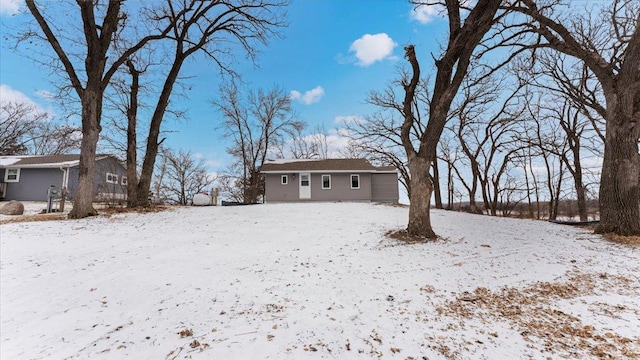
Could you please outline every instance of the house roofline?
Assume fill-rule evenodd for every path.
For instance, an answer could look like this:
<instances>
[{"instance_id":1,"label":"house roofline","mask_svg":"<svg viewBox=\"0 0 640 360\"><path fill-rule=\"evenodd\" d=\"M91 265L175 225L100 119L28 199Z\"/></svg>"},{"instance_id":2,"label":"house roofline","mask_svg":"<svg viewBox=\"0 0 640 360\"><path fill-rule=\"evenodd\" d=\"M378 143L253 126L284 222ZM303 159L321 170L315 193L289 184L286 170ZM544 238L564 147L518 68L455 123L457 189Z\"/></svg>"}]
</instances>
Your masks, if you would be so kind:
<instances>
[{"instance_id":1,"label":"house roofline","mask_svg":"<svg viewBox=\"0 0 640 360\"><path fill-rule=\"evenodd\" d=\"M260 171L260 173L267 174L276 174L297 173L356 173L394 173L396 174L400 172L396 170L333 170L327 169L325 170L274 170Z\"/></svg>"},{"instance_id":2,"label":"house roofline","mask_svg":"<svg viewBox=\"0 0 640 360\"><path fill-rule=\"evenodd\" d=\"M71 167L75 167L79 165L79 160L69 160L71 161L66 161L51 163L27 164L20 165L18 160L16 163L1 165L0 163L0 168L10 168L14 169L19 168L56 168L65 167L69 168ZM111 155L100 155L95 157L95 161L99 161L110 157L114 157ZM29 155L25 156L16 156L13 158L20 159L38 157L37 155ZM12 156L5 156L5 158L14 157Z\"/></svg>"}]
</instances>

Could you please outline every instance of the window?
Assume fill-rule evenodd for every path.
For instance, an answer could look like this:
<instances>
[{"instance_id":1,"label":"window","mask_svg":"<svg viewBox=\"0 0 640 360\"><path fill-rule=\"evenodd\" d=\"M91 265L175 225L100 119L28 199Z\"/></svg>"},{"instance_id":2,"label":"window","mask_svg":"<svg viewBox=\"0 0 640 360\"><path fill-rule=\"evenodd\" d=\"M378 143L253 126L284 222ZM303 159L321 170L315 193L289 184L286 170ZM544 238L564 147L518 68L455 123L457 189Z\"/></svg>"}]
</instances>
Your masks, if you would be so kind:
<instances>
[{"instance_id":1,"label":"window","mask_svg":"<svg viewBox=\"0 0 640 360\"><path fill-rule=\"evenodd\" d=\"M7 168L5 172L5 176L4 181L7 182L19 182L20 174L20 169L18 168Z\"/></svg>"},{"instance_id":2,"label":"window","mask_svg":"<svg viewBox=\"0 0 640 360\"><path fill-rule=\"evenodd\" d=\"M329 175L322 175L322 189L331 189L331 176Z\"/></svg>"},{"instance_id":3,"label":"window","mask_svg":"<svg viewBox=\"0 0 640 360\"><path fill-rule=\"evenodd\" d=\"M301 174L300 177L300 185L303 186L309 186L309 174Z\"/></svg>"},{"instance_id":4,"label":"window","mask_svg":"<svg viewBox=\"0 0 640 360\"><path fill-rule=\"evenodd\" d=\"M125 186L128 185L128 180L126 176L122 176L121 179L121 185Z\"/></svg>"},{"instance_id":5,"label":"window","mask_svg":"<svg viewBox=\"0 0 640 360\"><path fill-rule=\"evenodd\" d=\"M118 184L118 175L110 173L106 173L106 181L107 183Z\"/></svg>"},{"instance_id":6,"label":"window","mask_svg":"<svg viewBox=\"0 0 640 360\"><path fill-rule=\"evenodd\" d=\"M354 174L356 175L351 175L350 180L351 178L351 189L359 189L360 187L360 178L358 174Z\"/></svg>"},{"instance_id":7,"label":"window","mask_svg":"<svg viewBox=\"0 0 640 360\"><path fill-rule=\"evenodd\" d=\"M288 175L281 175L281 184L283 185L287 185L288 183Z\"/></svg>"}]
</instances>

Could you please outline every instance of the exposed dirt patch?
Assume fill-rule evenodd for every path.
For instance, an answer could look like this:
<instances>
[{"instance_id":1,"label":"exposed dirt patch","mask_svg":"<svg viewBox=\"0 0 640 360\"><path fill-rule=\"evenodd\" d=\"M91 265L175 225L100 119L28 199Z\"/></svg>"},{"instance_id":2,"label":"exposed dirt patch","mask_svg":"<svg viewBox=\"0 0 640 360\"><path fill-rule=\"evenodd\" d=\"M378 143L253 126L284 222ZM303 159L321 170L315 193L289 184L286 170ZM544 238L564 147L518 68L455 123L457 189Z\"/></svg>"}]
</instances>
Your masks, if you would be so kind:
<instances>
[{"instance_id":1,"label":"exposed dirt patch","mask_svg":"<svg viewBox=\"0 0 640 360\"><path fill-rule=\"evenodd\" d=\"M170 210L176 207L171 206L161 205L156 205L145 208L137 208L133 209L124 207L102 207L98 204L96 207L99 216L105 216L109 217L116 214L125 213L138 213L142 214L147 213L153 213ZM51 221L68 220L68 213L43 213L45 214L23 215L19 215L8 219L0 220L0 224L18 223L29 222Z\"/></svg>"},{"instance_id":2,"label":"exposed dirt patch","mask_svg":"<svg viewBox=\"0 0 640 360\"><path fill-rule=\"evenodd\" d=\"M609 234L603 234L603 237L608 240L617 243L628 245L640 245L640 236L624 236L612 233L607 233Z\"/></svg>"},{"instance_id":3,"label":"exposed dirt patch","mask_svg":"<svg viewBox=\"0 0 640 360\"><path fill-rule=\"evenodd\" d=\"M455 318L462 323L468 319L478 319L488 324L498 321L508 321L532 347L544 353L549 353L571 358L593 357L608 359L640 359L640 337L630 338L618 335L610 329L600 329L593 325L585 322L578 314L573 314L557 304L560 300L586 301L580 297L601 293L634 296L640 295L640 286L637 281L627 277L601 273L603 274L576 274L570 277L566 283L539 282L523 289L507 287L494 291L480 287L471 292L455 293L455 299L447 301L435 310L441 315ZM594 303L598 313L603 316L619 317L621 313L627 312L639 315L636 310L619 305L614 308L608 305Z\"/></svg>"},{"instance_id":4,"label":"exposed dirt patch","mask_svg":"<svg viewBox=\"0 0 640 360\"><path fill-rule=\"evenodd\" d=\"M389 230L384 234L387 238L404 243L411 244L425 243L434 242L440 240L444 240L439 237L434 239L430 238L412 236L407 233L406 229L401 229L399 230Z\"/></svg>"},{"instance_id":5,"label":"exposed dirt patch","mask_svg":"<svg viewBox=\"0 0 640 360\"><path fill-rule=\"evenodd\" d=\"M53 221L56 220L63 220L67 219L67 214L55 213L50 213L46 214L26 215L17 216L16 217L3 220L0 220L0 224L18 223L25 222Z\"/></svg>"},{"instance_id":6,"label":"exposed dirt patch","mask_svg":"<svg viewBox=\"0 0 640 360\"><path fill-rule=\"evenodd\" d=\"M147 213L155 213L164 211L169 210L175 208L175 206L157 205L153 205L148 207L142 208L113 207L107 207L98 210L100 215L105 215L110 216L115 214L128 213L138 213L142 214Z\"/></svg>"}]
</instances>

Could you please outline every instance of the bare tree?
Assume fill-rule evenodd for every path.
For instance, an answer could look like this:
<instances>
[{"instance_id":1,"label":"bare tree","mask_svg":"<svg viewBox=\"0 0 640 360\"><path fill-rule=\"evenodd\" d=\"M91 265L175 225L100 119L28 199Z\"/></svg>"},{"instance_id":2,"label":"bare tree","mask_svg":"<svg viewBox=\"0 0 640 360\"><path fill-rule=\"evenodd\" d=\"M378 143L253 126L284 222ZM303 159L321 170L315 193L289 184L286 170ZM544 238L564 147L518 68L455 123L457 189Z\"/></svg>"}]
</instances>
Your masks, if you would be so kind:
<instances>
[{"instance_id":1,"label":"bare tree","mask_svg":"<svg viewBox=\"0 0 640 360\"><path fill-rule=\"evenodd\" d=\"M475 200L479 189L481 193L484 205L491 215L497 215L496 202L496 197L489 194L495 189L490 177L504 173L493 169L500 163L511 162L521 146L515 135L521 130L519 122L524 109L521 103L521 83L510 84L508 74L493 73L490 77L471 72L463 84L459 100L451 114L451 119L449 127L459 141L461 149L461 154L459 163L467 165L471 173L470 179L465 180L459 165L453 168L463 186L469 194L469 211L476 213L481 212ZM493 181L500 184L499 177Z\"/></svg>"},{"instance_id":2,"label":"bare tree","mask_svg":"<svg viewBox=\"0 0 640 360\"><path fill-rule=\"evenodd\" d=\"M30 133L32 133L40 122L44 121L49 115L45 112L38 111L34 106L23 102L13 101L3 101L0 105L0 155L15 155L28 153L28 144L30 137Z\"/></svg>"},{"instance_id":3,"label":"bare tree","mask_svg":"<svg viewBox=\"0 0 640 360\"><path fill-rule=\"evenodd\" d=\"M233 139L233 143L227 150L230 155L237 159L240 166L232 169L235 173L236 181L242 188L243 202L256 203L261 194L262 184L259 168L264 164L269 152L275 149L285 141L286 135L292 136L304 127L304 123L296 119L296 115L291 107L291 98L282 88L276 87L266 91L264 90L250 91L246 99L240 99L240 94L236 86L232 84L228 84L221 87L221 97L213 102L223 118L222 126L226 135Z\"/></svg>"},{"instance_id":4,"label":"bare tree","mask_svg":"<svg viewBox=\"0 0 640 360\"><path fill-rule=\"evenodd\" d=\"M48 113L36 109L34 105L15 101L8 101L0 103L0 155L16 155L20 154L39 155L62 154L80 149L80 129L65 123L51 119Z\"/></svg>"},{"instance_id":5,"label":"bare tree","mask_svg":"<svg viewBox=\"0 0 640 360\"><path fill-rule=\"evenodd\" d=\"M29 139L27 146L29 154L38 155L63 154L71 152L76 152L80 149L81 137L81 130L79 127L51 120L53 121L46 121L38 122L36 126L29 133Z\"/></svg>"},{"instance_id":6,"label":"bare tree","mask_svg":"<svg viewBox=\"0 0 640 360\"><path fill-rule=\"evenodd\" d=\"M278 29L285 26L284 15L280 10L287 4L287 0L265 0L251 1L233 0L205 2L197 0L166 0L166 5L148 7L149 19L155 24L172 44L172 52L171 65L167 72L150 121L144 158L139 179L136 188L137 199L129 201L129 206L146 206L158 148L164 139L160 139L162 121L169 105L171 96L182 66L187 59L201 53L216 64L222 72L237 76L230 66L234 51L238 51L233 46L238 45L251 60L256 61L258 44L265 44L273 37L279 36ZM128 159L133 160L133 154L136 150L135 137L128 131ZM128 64L130 72L136 69ZM265 114L264 116L279 116L276 114Z\"/></svg>"},{"instance_id":7,"label":"bare tree","mask_svg":"<svg viewBox=\"0 0 640 360\"><path fill-rule=\"evenodd\" d=\"M96 213L93 204L96 148L100 133L103 101L103 94L111 78L118 68L128 57L150 41L162 37L161 35L150 35L143 38L121 54L111 54L113 39L117 37L122 24L126 22L126 17L121 11L122 1L110 1L105 3L100 1L76 1L77 8L70 10L69 15L79 14L76 25L82 24L78 38L74 38L67 33L80 28L59 27L56 23L59 19L42 13L43 7L36 4L35 0L26 0L27 7L37 24L38 30L26 31L22 40L37 40L47 42L55 54L52 65L63 70L67 77L81 104L82 131L81 150L79 168L79 183L73 208L68 216L72 218L82 218ZM78 49L78 45L85 48L76 53L70 52Z\"/></svg>"},{"instance_id":8,"label":"bare tree","mask_svg":"<svg viewBox=\"0 0 640 360\"><path fill-rule=\"evenodd\" d=\"M600 224L596 231L600 233L613 232L623 235L640 235L640 155L637 148L640 138L640 58L640 4L636 1L614 0L612 7L603 9L602 15L572 13L563 17L557 14L558 1L537 2L533 0L520 0L514 8L532 19L529 30L540 35L543 40L538 46L547 47L571 56L583 62L600 82L606 103L605 117L606 127L605 148L599 195Z\"/></svg>"},{"instance_id":9,"label":"bare tree","mask_svg":"<svg viewBox=\"0 0 640 360\"><path fill-rule=\"evenodd\" d=\"M327 159L329 156L329 143L325 129L321 126L317 126L311 133L304 132L304 128L295 129L290 139L275 145L275 157L283 159Z\"/></svg>"},{"instance_id":10,"label":"bare tree","mask_svg":"<svg viewBox=\"0 0 640 360\"><path fill-rule=\"evenodd\" d=\"M161 124L175 83L184 61L197 51L210 58L226 72L233 73L228 64L236 45L244 49L248 57L255 59L257 53L255 43L266 43L269 38L277 35L274 29L284 25L283 14L277 10L286 4L286 0L263 0L250 2L239 0L216 1L178 0L167 0L161 4L142 5L135 22L130 20L131 15L121 11L123 1L77 1L83 38L80 42L68 35L69 29L59 26L52 18L41 13L41 7L35 4L35 0L28 0L27 5L44 37L35 32L26 32L25 39L41 39L50 44L69 79L80 101L82 109L82 129L83 133L80 166L80 180L74 207L69 217L85 217L95 213L92 204L93 184L96 148L101 126L104 92L116 71L128 60L133 61L132 56L151 41L158 40L174 42L173 57L151 118L146 151L136 191L139 206L148 203L148 195L158 147L160 143ZM65 46L78 50L78 44L84 45L84 50L73 54L65 50ZM135 32L145 35L139 40L135 40ZM99 25L97 19L103 21Z\"/></svg>"},{"instance_id":11,"label":"bare tree","mask_svg":"<svg viewBox=\"0 0 640 360\"><path fill-rule=\"evenodd\" d=\"M403 146L407 154L409 168L411 173L411 195L407 233L411 236L427 238L437 238L430 222L430 199L433 187L428 175L430 166L435 159L437 145L448 118L451 104L467 72L474 51L493 25L500 6L501 0L479 0L474 8L470 10L467 17L462 22L460 1L454 0L445 1L449 24L449 35L446 49L442 57L435 61L437 70L430 103L429 119L416 150L409 134L416 121L414 109L416 90L420 77L420 68L413 45L405 46L405 56L411 65L412 72L411 78L403 82L405 94L403 102L404 120L401 129L401 135ZM426 3L416 2L418 6Z\"/></svg>"},{"instance_id":12,"label":"bare tree","mask_svg":"<svg viewBox=\"0 0 640 360\"><path fill-rule=\"evenodd\" d=\"M215 180L214 176L208 173L203 160L197 160L191 152L180 150L177 152L166 148L161 154L161 163L167 164L159 190L159 197L180 205L188 205L195 194L206 192Z\"/></svg>"},{"instance_id":13,"label":"bare tree","mask_svg":"<svg viewBox=\"0 0 640 360\"><path fill-rule=\"evenodd\" d=\"M371 162L380 166L395 166L400 172L400 181L409 197L411 193L409 170L406 163L406 154L403 149L400 137L400 124L393 115L395 114L383 110L361 119L348 120L343 122L343 126L347 131L352 145ZM379 94L372 92L369 96L369 102L383 108L383 109L395 102L393 98L387 98L393 93ZM396 103L393 108L397 109L400 105Z\"/></svg>"},{"instance_id":14,"label":"bare tree","mask_svg":"<svg viewBox=\"0 0 640 360\"><path fill-rule=\"evenodd\" d=\"M409 77L408 71L403 68L399 68L399 80L394 81L383 91L371 91L365 101L380 108L377 112L362 119L356 119L352 121L344 121L343 125L353 145L358 148L358 152L361 153L373 163L382 166L395 166L400 172L400 182L404 186L409 198L411 197L411 176L408 164L406 152L403 146L401 130L405 112L400 95L395 92ZM429 79L423 79L418 82L415 93L414 114L416 119L411 128L409 134L412 143L419 143L425 129L425 123L421 114L428 114L430 110L430 93L428 87ZM433 161L428 176L433 185L435 204L436 208L442 208L442 200L439 181L438 161ZM402 116L398 120L397 115Z\"/></svg>"}]
</instances>

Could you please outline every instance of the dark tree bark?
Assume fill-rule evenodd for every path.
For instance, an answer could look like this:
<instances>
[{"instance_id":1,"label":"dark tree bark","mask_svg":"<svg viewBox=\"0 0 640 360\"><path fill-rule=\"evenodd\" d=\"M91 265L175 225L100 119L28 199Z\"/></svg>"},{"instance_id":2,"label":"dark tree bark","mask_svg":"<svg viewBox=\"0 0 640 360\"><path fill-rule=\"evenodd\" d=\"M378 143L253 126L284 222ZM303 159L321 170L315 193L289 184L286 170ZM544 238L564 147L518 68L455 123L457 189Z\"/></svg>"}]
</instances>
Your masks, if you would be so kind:
<instances>
[{"instance_id":1,"label":"dark tree bark","mask_svg":"<svg viewBox=\"0 0 640 360\"><path fill-rule=\"evenodd\" d=\"M447 49L441 58L436 61L436 77L430 105L429 119L417 150L413 146L409 135L416 118L413 112L413 104L415 100L415 90L419 80L420 70L414 47L410 45L405 47L405 56L411 65L412 71L411 80L404 84L405 95L403 105L405 116L401 131L402 142L406 152L411 176L411 193L408 225L407 230L409 236L434 239L436 235L432 228L429 215L431 194L433 186L429 178L429 169L435 158L436 148L447 120L452 102L467 72L473 52L494 23L494 18L500 6L501 0L479 0L462 23L460 4L457 0L446 0L446 5L449 23L449 35Z\"/></svg>"},{"instance_id":2,"label":"dark tree bark","mask_svg":"<svg viewBox=\"0 0 640 360\"><path fill-rule=\"evenodd\" d=\"M26 4L29 11L36 21L46 40L52 48L68 77L72 87L80 100L82 121L82 136L79 169L79 182L73 208L69 214L70 218L82 218L96 214L93 204L96 148L100 133L104 91L113 75L129 56L144 46L148 42L162 37L162 35L150 35L143 38L134 45L126 50L109 65L107 64L109 52L120 23L120 13L122 1L109 1L106 5L106 10L101 24L97 24L95 11L101 2L77 0L77 2L83 27L84 42L87 46L83 64L85 76L84 84L78 75L76 67L63 48L58 36L54 32L36 4L34 0L27 0ZM37 37L32 34L27 34L26 39Z\"/></svg>"},{"instance_id":3,"label":"dark tree bark","mask_svg":"<svg viewBox=\"0 0 640 360\"><path fill-rule=\"evenodd\" d=\"M521 0L522 6L517 10L531 17L535 25L531 28L547 41L546 46L581 60L595 75L601 83L606 102L606 111L605 115L606 127L605 149L599 193L600 223L595 232L602 233L612 232L622 235L640 235L640 155L637 150L640 139L640 48L640 13L636 14L635 18L629 19L634 25L630 34L615 33L625 42L612 52L622 55L607 62L603 54L598 52L605 49L595 49L592 45L583 34L579 38L560 22L553 19L542 11L533 0ZM619 31L615 10L619 3L614 1L613 26ZM623 45L627 45L625 51L619 51Z\"/></svg>"},{"instance_id":4,"label":"dark tree bark","mask_svg":"<svg viewBox=\"0 0 640 360\"><path fill-rule=\"evenodd\" d=\"M184 62L196 53L202 53L219 66L222 71L235 76L235 73L222 58L232 51L224 43L231 42L237 44L243 49L248 57L255 60L257 53L257 43L267 44L271 37L278 37L277 29L286 25L280 9L287 4L287 0L260 0L248 2L231 0L215 1L186 0L179 3L173 0L166 0L166 7L157 8L150 12L152 20L164 23L168 39L174 41L174 51L170 69L167 73L150 122L145 153L139 180L137 181L135 206L147 206L149 193L158 150L164 139L160 139L161 127L174 88Z\"/></svg>"},{"instance_id":5,"label":"dark tree bark","mask_svg":"<svg viewBox=\"0 0 640 360\"><path fill-rule=\"evenodd\" d=\"M139 78L141 72L135 68L135 66L131 60L127 60L126 65L131 76L131 81L129 97L129 103L126 110L127 122L127 144L126 153L127 175L127 207L132 208L138 206L137 189L138 180L137 173L137 123L138 101L138 94L140 89Z\"/></svg>"},{"instance_id":6,"label":"dark tree bark","mask_svg":"<svg viewBox=\"0 0 640 360\"><path fill-rule=\"evenodd\" d=\"M118 17L122 1L110 1L102 25L96 24L94 12L95 4L89 1L77 1L84 27L84 35L87 46L87 50L85 60L86 84L83 86L73 65L47 22L40 12L34 0L28 0L26 3L29 10L36 20L53 49L61 61L81 102L82 110L82 137L79 167L79 182L73 208L68 217L80 218L96 214L93 205L93 187L94 181L96 148L101 127L100 123L102 112L102 96L107 83L103 77L106 65L106 56L112 41L112 37L118 27Z\"/></svg>"}]
</instances>

